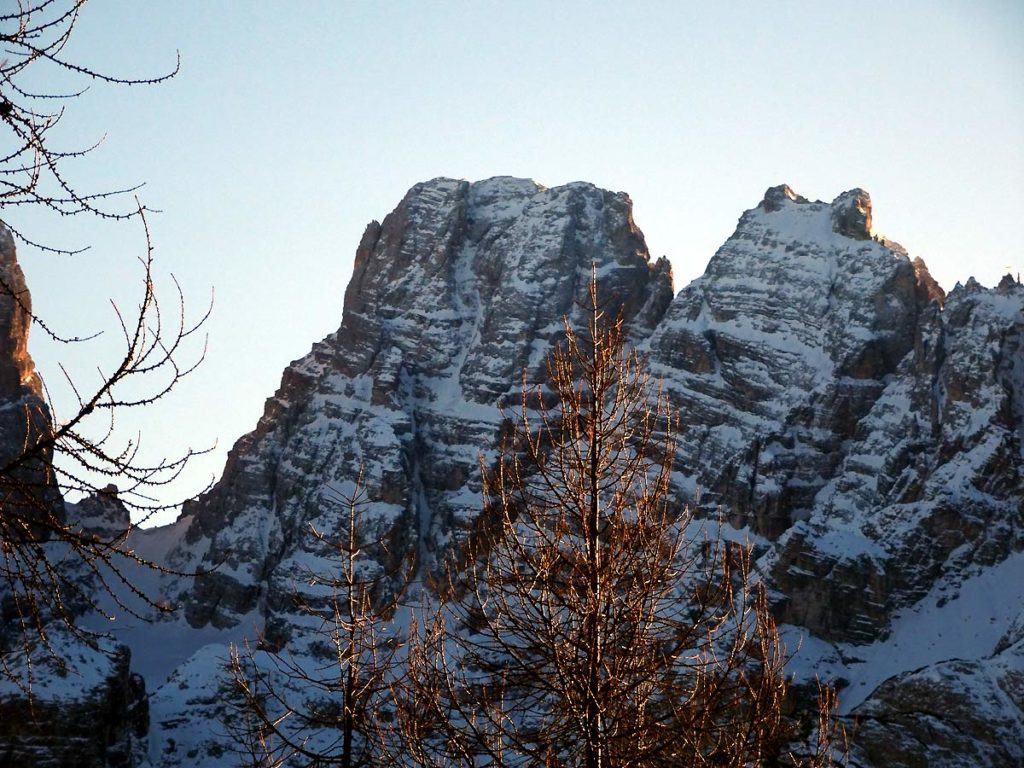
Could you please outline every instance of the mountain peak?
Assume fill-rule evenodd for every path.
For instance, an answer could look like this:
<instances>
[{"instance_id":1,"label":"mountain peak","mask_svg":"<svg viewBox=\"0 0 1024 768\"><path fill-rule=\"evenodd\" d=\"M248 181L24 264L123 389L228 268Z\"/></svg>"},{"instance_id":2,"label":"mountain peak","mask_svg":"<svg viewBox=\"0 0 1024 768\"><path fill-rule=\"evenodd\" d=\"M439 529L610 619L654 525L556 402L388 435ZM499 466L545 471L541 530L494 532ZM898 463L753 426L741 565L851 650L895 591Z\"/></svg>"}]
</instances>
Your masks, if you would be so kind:
<instances>
[{"instance_id":1,"label":"mountain peak","mask_svg":"<svg viewBox=\"0 0 1024 768\"><path fill-rule=\"evenodd\" d=\"M787 184L781 184L768 189L759 205L764 211L770 213L779 210L782 206L788 202L792 202L800 204L808 203L810 201L796 193Z\"/></svg>"},{"instance_id":2,"label":"mountain peak","mask_svg":"<svg viewBox=\"0 0 1024 768\"><path fill-rule=\"evenodd\" d=\"M842 193L831 202L833 228L836 233L855 239L865 240L871 238L872 214L870 195L864 189L855 188Z\"/></svg>"},{"instance_id":3,"label":"mountain peak","mask_svg":"<svg viewBox=\"0 0 1024 768\"><path fill-rule=\"evenodd\" d=\"M888 239L871 240L871 196L854 188L828 202L803 198L786 185L771 187L712 258L703 275L673 298L669 262L652 262L627 195L578 182L547 189L528 179L497 177L480 181L439 178L414 185L392 213L368 226L359 244L340 328L287 368L257 427L234 445L219 483L184 509L180 524L131 539L174 569L159 579L160 598L184 605L184 616L156 626L127 621L116 626L149 678L152 752L166 768L219 766L230 743L224 730L227 641L250 631L293 654L297 664L316 665L320 648L308 638L309 615L300 606L323 604L322 584L309 580L338 566L316 532L337 533L337 493L360 487L360 528L370 542L362 562L385 589L418 589L430 601L429 577L409 584L408 567L442 580L460 544L486 525L486 473L509 435L504 406L514 414L525 386L543 383L547 355L564 340L564 322L583 325L592 274L611 313L619 309L658 389L651 398L680 419L651 427L672 430L670 500L694 505L733 540L757 542L757 569L771 595L775 615L797 648L786 670L803 684L820 674L844 682L842 714L858 718L859 765L919 764L920 745L935 737L935 719L909 703L941 698L949 713L941 749L922 758L931 766L1019 765L1024 724L1015 705L980 700L990 690L1013 690L1021 663L1020 575L1024 572L1020 435L1024 434L1023 287L1008 276L992 291L972 279L945 298L924 264ZM68 508L68 520L102 536L129 525L112 486ZM25 423L24 408L0 408L0 432L20 451ZM3 322L25 310L0 296L0 397L10 371ZM22 294L10 236L0 226L0 277ZM935 628L981 627L965 645L964 634ZM975 711L997 725L975 724Z\"/></svg>"},{"instance_id":4,"label":"mountain peak","mask_svg":"<svg viewBox=\"0 0 1024 768\"><path fill-rule=\"evenodd\" d=\"M868 192L860 188L853 188L837 196L830 205L833 231L845 237L860 240L872 239L871 199ZM766 213L774 213L792 204L803 205L811 205L813 210L820 210L825 204L819 201L813 202L798 194L789 185L781 184L767 189L758 207Z\"/></svg>"}]
</instances>

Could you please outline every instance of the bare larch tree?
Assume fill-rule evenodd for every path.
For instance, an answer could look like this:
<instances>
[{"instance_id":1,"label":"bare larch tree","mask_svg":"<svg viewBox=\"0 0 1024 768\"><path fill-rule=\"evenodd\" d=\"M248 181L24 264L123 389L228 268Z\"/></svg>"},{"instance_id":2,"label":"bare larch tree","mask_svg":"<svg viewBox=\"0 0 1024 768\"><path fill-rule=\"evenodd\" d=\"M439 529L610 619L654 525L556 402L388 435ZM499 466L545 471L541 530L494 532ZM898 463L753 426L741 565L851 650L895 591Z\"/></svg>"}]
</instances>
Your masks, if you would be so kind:
<instances>
[{"instance_id":1,"label":"bare larch tree","mask_svg":"<svg viewBox=\"0 0 1024 768\"><path fill-rule=\"evenodd\" d=\"M133 194L137 188L89 189L73 181L69 167L95 149L95 143L69 148L61 147L56 127L67 121L68 110L94 81L127 86L159 83L177 74L178 64L159 76L141 79L112 76L66 57L66 51L86 0L19 0L0 11L0 121L6 137L0 157L0 309L9 323L4 342L15 345L23 363L0 404L0 575L0 674L11 651L46 642L48 624L53 621L75 630L75 616L83 610L100 608L95 589L114 595L132 593L155 605L135 588L127 574L133 563L145 563L126 544L130 523L115 531L91 532L69 519L61 496L103 497L122 505L136 521L177 504L161 496L162 489L178 478L195 452L153 460L144 459L136 435L124 439L115 428L126 410L146 408L167 395L204 358L205 344L197 338L210 310L194 321L187 320L181 290L177 289L172 313L159 303L153 282L153 252L144 207ZM35 312L14 252L15 240L37 251L69 255L85 250L57 247L25 231L16 221L26 210L49 212L55 221L81 215L138 224L144 249L139 259L139 303L126 312L113 305L113 331L124 341L114 360L95 362L100 376L89 387L81 386L65 368L50 372L72 395L67 412L56 412L44 378L35 373L24 349L31 325L61 344L83 344L100 334L93 329L64 330ZM52 86L41 91L30 83L45 82Z\"/></svg>"},{"instance_id":2,"label":"bare larch tree","mask_svg":"<svg viewBox=\"0 0 1024 768\"><path fill-rule=\"evenodd\" d=\"M394 619L402 589L394 584L395 574L388 573L369 553L380 553L386 541L369 538L360 513L366 502L361 473L352 492L337 495L335 501L340 512L335 529L327 533L311 526L312 537L331 551L332 570L307 573L308 586L327 593L318 598L295 595L297 606L313 623L300 639L303 650L297 654L264 639L232 647L227 668L232 682L235 706L226 723L242 753L241 765L250 768L337 766L348 768L384 765L390 729L382 715L397 674L397 655L402 647Z\"/></svg>"},{"instance_id":3,"label":"bare larch tree","mask_svg":"<svg viewBox=\"0 0 1024 768\"><path fill-rule=\"evenodd\" d=\"M584 767L829 765L832 757L831 696L824 696L820 741L801 759L787 750L798 725L782 715L785 696L784 654L763 588L754 581L748 548L724 539L714 521L698 521L678 504L670 485L674 438L670 410L655 391L638 354L626 350L622 320L610 320L602 309L594 280L590 288L586 329L579 333L566 321L564 342L551 356L545 385L523 388L521 408L486 490L488 503L465 563L454 569L447 602L437 618L426 617L411 640L407 689L399 695L407 747L417 765L579 766Z\"/></svg>"}]
</instances>

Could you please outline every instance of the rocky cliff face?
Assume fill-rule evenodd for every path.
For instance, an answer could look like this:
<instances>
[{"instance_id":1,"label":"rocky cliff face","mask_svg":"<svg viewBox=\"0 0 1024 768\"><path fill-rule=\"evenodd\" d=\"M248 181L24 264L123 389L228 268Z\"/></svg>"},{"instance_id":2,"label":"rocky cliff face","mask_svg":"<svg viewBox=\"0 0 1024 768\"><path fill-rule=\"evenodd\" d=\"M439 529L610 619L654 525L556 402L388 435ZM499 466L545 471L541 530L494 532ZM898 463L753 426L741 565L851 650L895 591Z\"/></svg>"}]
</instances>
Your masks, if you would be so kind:
<instances>
[{"instance_id":1,"label":"rocky cliff face","mask_svg":"<svg viewBox=\"0 0 1024 768\"><path fill-rule=\"evenodd\" d=\"M782 616L829 639L873 640L884 632L893 610L918 601L938 584L955 584L971 566L996 564L1022 548L1024 500L1020 406L1022 392L1020 370L1024 354L1020 309L1024 300L1024 287L1014 284L989 292L970 282L950 293L943 313L933 307L916 326L913 347L895 369L869 411L860 418L837 471L815 496L812 516L790 529L779 543L773 567L777 581L787 598Z\"/></svg>"},{"instance_id":2,"label":"rocky cliff face","mask_svg":"<svg viewBox=\"0 0 1024 768\"><path fill-rule=\"evenodd\" d=\"M875 242L869 237L870 199L861 189L842 194L831 204L808 202L784 186L770 189L759 206L743 214L736 231L710 261L704 276L683 289L646 345L654 372L665 379L668 392L684 421L677 462L691 492L700 487L705 505L724 507L737 527L748 525L756 532L773 540L812 513L818 492L838 470L846 444L883 390L885 382L912 347L919 316L928 309L929 298L918 275L903 249L891 242Z\"/></svg>"},{"instance_id":3,"label":"rocky cliff face","mask_svg":"<svg viewBox=\"0 0 1024 768\"><path fill-rule=\"evenodd\" d=\"M603 295L618 299L637 338L650 334L672 298L668 261L651 264L627 197L580 183L549 190L528 181L500 178L473 184L443 179L417 185L382 223L370 223L359 247L340 329L287 369L256 430L235 444L222 480L212 492L184 511L193 518L186 537L190 553L201 553L201 564L223 563L215 575L198 582L187 598L186 616L193 625L229 626L248 611L288 612L296 587L322 548L313 541L308 524L330 530L337 512L336 495L349 490L361 466L368 505L363 511L364 524L390 543L384 565L390 568L411 553L427 568L479 513L479 458L495 448L502 420L498 404L517 401L524 373L535 380L552 344L562 336L563 317L575 315L594 269Z\"/></svg>"},{"instance_id":4,"label":"rocky cliff face","mask_svg":"<svg viewBox=\"0 0 1024 768\"><path fill-rule=\"evenodd\" d=\"M47 630L47 649L38 640L35 621L46 621L47 612L55 608L31 593L26 601L25 587L16 576L35 561L12 557L4 539L36 538L31 547L47 548L51 564L64 575L75 572L77 565L59 544L45 543L48 528L33 524L45 517L63 518L66 510L50 466L51 450L26 455L26 446L52 427L40 380L27 349L32 317L32 303L9 230L0 223L0 549L3 553L0 581L0 765L23 768L93 765L120 768L137 765L143 757L139 745L148 732L148 703L142 678L130 670L130 649L109 639L70 634L57 619ZM127 513L111 492L110 499L85 499L75 518L86 524L102 522L101 531L111 534L119 522L127 525ZM66 591L62 611L80 613L81 597ZM88 569L80 568L84 590L99 586ZM121 520L111 518L108 507L118 508Z\"/></svg>"},{"instance_id":5,"label":"rocky cliff face","mask_svg":"<svg viewBox=\"0 0 1024 768\"><path fill-rule=\"evenodd\" d=\"M809 674L825 668L848 687L848 710L875 724L863 730L860 749L868 762L921 736L927 719L905 711L924 681L939 679L944 698L969 710L982 677L1014 684L1014 650L992 663L984 641L891 648L894 630L937 611L955 623L962 586L1011 561L1022 547L1024 410L1023 288L1009 280L993 291L969 282L946 298L923 264L893 242L872 237L870 196L862 190L848 191L829 204L809 201L784 186L769 189L760 205L748 211L701 276L671 300L668 267L650 260L625 198L580 184L547 191L528 181L496 179L475 184L440 179L415 187L383 224L371 223L360 245L341 329L290 367L256 430L236 445L220 486L193 507L181 562L227 561L223 572L187 590L187 617L193 625L230 626L255 613L268 628L288 625L289 606L305 567L328 567L305 525L330 526L332 490L350 488L356 467L363 466L370 505L366 524L392 541L381 567L396 567L396 553L413 553L425 564L461 534L480 509L477 459L492 452L501 426L498 406L517 395L523 373L532 380L595 265L603 294L622 303L636 341L683 419L675 476L680 499L724 510L733 525L753 536L782 621L805 635L806 650L793 664ZM1024 732L1016 703L994 729L981 724L966 739L998 765L997 743ZM1010 586L1012 599L988 618L1002 628L1021 612L1019 587ZM956 740L934 764L951 764L967 748ZM961 668L940 657L939 647L963 658ZM887 681L863 670L885 669Z\"/></svg>"},{"instance_id":6,"label":"rocky cliff face","mask_svg":"<svg viewBox=\"0 0 1024 768\"><path fill-rule=\"evenodd\" d=\"M0 765L16 768L70 768L74 766L95 766L105 768L130 768L143 762L149 725L148 702L143 678L131 671L131 654L125 646L103 639L91 642L56 629L51 637L54 653L39 656L32 671L21 669L25 657L8 658L16 675L33 680L31 692L21 690L0 677Z\"/></svg>"},{"instance_id":7,"label":"rocky cliff face","mask_svg":"<svg viewBox=\"0 0 1024 768\"><path fill-rule=\"evenodd\" d=\"M11 232L0 223L0 399L6 402L20 399L27 393L41 395L41 385L34 369L34 364L28 352L28 341L32 303L22 270L17 261L15 244Z\"/></svg>"},{"instance_id":8,"label":"rocky cliff face","mask_svg":"<svg viewBox=\"0 0 1024 768\"><path fill-rule=\"evenodd\" d=\"M783 185L770 189L711 260L704 275L673 297L668 262L651 262L627 197L580 183L548 190L528 181L500 178L476 183L439 179L415 186L383 222L370 224L359 246L340 329L289 366L257 427L233 447L221 483L185 510L176 526L137 537L138 547L185 569L220 564L202 579L168 579L157 588L184 604L184 619L125 633L152 679L150 757L154 765L218 765L224 760L222 663L228 640L265 631L267 640L304 653L295 595L308 595L308 572L330 569L329 552L310 530L337 526L339 494L348 494L362 471L366 537L387 542L372 553L383 573L412 562L425 574L474 521L481 507L479 458L492 459L503 425L502 404L515 408L523 379L534 381L567 316L573 320L593 270L602 295L622 307L635 342L683 419L673 480L680 501L723 510L739 537L752 540L793 656L792 671L802 681L820 675L838 681L844 713L858 721L855 757L859 765L1018 765L1024 758L1022 630L1024 615L1024 288L1010 279L990 290L969 281L945 296L921 262L895 243L872 236L870 197L857 188L829 203L808 201ZM168 659L154 661L157 637Z\"/></svg>"},{"instance_id":9,"label":"rocky cliff face","mask_svg":"<svg viewBox=\"0 0 1024 768\"><path fill-rule=\"evenodd\" d=\"M63 506L50 465L52 451L26 452L26 447L50 430L50 414L43 396L42 386L28 351L29 330L32 320L32 302L21 268L17 261L14 240L10 231L0 221L0 506L4 516L0 523L0 546L5 537L45 536L45 530L34 524L47 515L63 515ZM15 642L19 632L12 625L20 614L10 597L11 587L7 579L0 575L0 648L9 642ZM8 572L5 568L0 568L0 574Z\"/></svg>"},{"instance_id":10,"label":"rocky cliff face","mask_svg":"<svg viewBox=\"0 0 1024 768\"><path fill-rule=\"evenodd\" d=\"M27 417L39 427L48 423L49 417L42 396L42 386L28 351L29 330L32 320L32 300L21 268L17 260L14 239L10 231L0 221L0 461L6 462L21 452L24 442Z\"/></svg>"}]
</instances>

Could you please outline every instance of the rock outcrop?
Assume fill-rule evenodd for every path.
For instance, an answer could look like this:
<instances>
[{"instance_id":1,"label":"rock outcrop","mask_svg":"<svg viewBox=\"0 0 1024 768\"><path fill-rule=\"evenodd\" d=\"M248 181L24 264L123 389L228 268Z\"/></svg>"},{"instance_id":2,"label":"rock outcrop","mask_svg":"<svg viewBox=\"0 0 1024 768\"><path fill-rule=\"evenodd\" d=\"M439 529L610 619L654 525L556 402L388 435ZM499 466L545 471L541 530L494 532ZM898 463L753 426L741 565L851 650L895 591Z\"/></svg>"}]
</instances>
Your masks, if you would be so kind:
<instances>
[{"instance_id":1,"label":"rock outcrop","mask_svg":"<svg viewBox=\"0 0 1024 768\"><path fill-rule=\"evenodd\" d=\"M7 228L0 224L0 400L5 402L17 400L29 393L41 396L41 385L34 369L34 364L28 352L28 341L32 303L22 270L16 259L16 250L13 236Z\"/></svg>"},{"instance_id":2,"label":"rock outcrop","mask_svg":"<svg viewBox=\"0 0 1024 768\"><path fill-rule=\"evenodd\" d=\"M842 194L833 201L831 208L832 223L835 232L848 238L860 240L870 239L872 235L871 200L867 192L861 189L853 189Z\"/></svg>"},{"instance_id":3,"label":"rock outcrop","mask_svg":"<svg viewBox=\"0 0 1024 768\"><path fill-rule=\"evenodd\" d=\"M69 556L64 543L48 542L53 520L65 520L65 508L51 464L52 450L27 451L36 438L49 432L52 424L40 381L27 348L33 308L10 232L0 223L0 517L0 547L4 550L0 595L0 653L4 658L0 676L0 765L14 768L80 766L126 768L140 764L148 728L148 702L143 679L131 671L128 646L66 631L62 619L85 612L90 604L84 593L100 591L99 574ZM85 500L73 510L74 522L108 537L126 530L129 517L111 485L106 493ZM62 606L53 605L17 576L40 567L37 559L45 548L51 566L78 584L83 594L67 588L61 590ZM45 642L38 627L45 626ZM21 542L9 545L7 538ZM50 610L60 615L48 618Z\"/></svg>"},{"instance_id":4,"label":"rock outcrop","mask_svg":"<svg viewBox=\"0 0 1024 768\"><path fill-rule=\"evenodd\" d=\"M30 447L50 431L51 421L41 384L28 350L29 329L32 321L31 297L17 259L14 239L10 231L0 221L0 515L0 547L5 539L46 538L48 528L39 522L51 516L60 519L63 514L63 504L51 466L52 452L47 445L33 452ZM0 648L16 640L21 631L15 626L20 610L10 596L9 585L0 580Z\"/></svg>"},{"instance_id":5,"label":"rock outcrop","mask_svg":"<svg viewBox=\"0 0 1024 768\"><path fill-rule=\"evenodd\" d=\"M893 243L883 244L846 235L851 212L864 208L870 221L869 197L859 189L839 196L831 205L807 201L784 186L770 189L761 204L743 215L735 232L710 261L704 275L681 291L646 345L654 373L665 380L666 390L684 422L676 461L692 495L700 487L705 505L722 507L739 528L749 524L756 533L774 539L811 514L817 493L834 476L844 457L844 447L883 390L886 381L913 346L919 316L928 310L918 287L928 272L918 275L903 249Z\"/></svg>"},{"instance_id":6,"label":"rock outcrop","mask_svg":"<svg viewBox=\"0 0 1024 768\"><path fill-rule=\"evenodd\" d=\"M126 647L106 640L92 641L58 631L51 634L51 649L38 649L33 662L33 670L22 675L23 653L5 659L17 677L26 677L34 682L30 691L24 691L0 678L0 765L16 768L70 768L74 766L95 766L99 768L133 768L143 762L149 725L148 700L143 679L130 670L131 653Z\"/></svg>"},{"instance_id":7,"label":"rock outcrop","mask_svg":"<svg viewBox=\"0 0 1024 768\"><path fill-rule=\"evenodd\" d=\"M32 300L22 270L17 260L14 240L10 231L0 221L0 467L5 466L22 454L27 440L48 429L50 422L49 412L43 397L42 385L28 351L29 330L32 322ZM34 461L28 461L13 475L25 484L19 493L30 495L29 487L36 487L40 495L45 495L46 479L38 475L39 468L48 464L50 455L46 453Z\"/></svg>"},{"instance_id":8,"label":"rock outcrop","mask_svg":"<svg viewBox=\"0 0 1024 768\"><path fill-rule=\"evenodd\" d=\"M103 538L120 536L130 529L132 523L129 511L118 496L118 487L113 484L109 484L73 506L73 517L68 520L77 527L94 535Z\"/></svg>"}]
</instances>

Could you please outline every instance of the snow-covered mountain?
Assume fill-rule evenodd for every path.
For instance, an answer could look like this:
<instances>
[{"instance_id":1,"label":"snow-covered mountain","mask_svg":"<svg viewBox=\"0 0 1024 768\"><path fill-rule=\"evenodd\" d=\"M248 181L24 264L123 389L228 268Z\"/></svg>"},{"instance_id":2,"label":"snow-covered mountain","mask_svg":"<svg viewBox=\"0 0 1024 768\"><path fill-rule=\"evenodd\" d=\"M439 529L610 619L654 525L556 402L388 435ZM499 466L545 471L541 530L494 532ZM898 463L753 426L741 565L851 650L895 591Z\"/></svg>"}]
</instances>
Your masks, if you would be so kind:
<instances>
[{"instance_id":1,"label":"snow-covered mountain","mask_svg":"<svg viewBox=\"0 0 1024 768\"><path fill-rule=\"evenodd\" d=\"M337 525L337 493L350 488L361 469L368 499L363 523L389 545L375 554L385 572L412 558L426 574L471 525L481 509L480 457L493 458L503 424L502 405L516 406L523 381L538 381L543 362L596 272L600 293L622 306L632 337L682 418L673 478L680 502L724 511L737 536L754 544L801 681L819 674L838 681L843 710L856 724L854 760L859 765L1020 765L1024 755L1024 287L1008 278L991 290L969 281L945 296L923 264L894 242L873 237L868 193L853 189L829 203L807 201L785 186L771 188L711 260L704 275L674 296L668 262L651 260L626 196L579 182L549 190L527 180L497 178L475 183L438 179L415 186L383 223L371 222L359 246L340 328L288 367L256 428L234 445L221 481L168 528L136 534L137 549L185 571L218 565L214 573L194 579L140 575L151 591L184 606L179 617L146 626L127 619L119 634L149 690L148 756L153 765L222 765L225 734L219 723L227 642L264 631L271 642L302 647L294 596L308 588L307 571L330 568L329 553L310 531Z\"/></svg>"}]
</instances>

